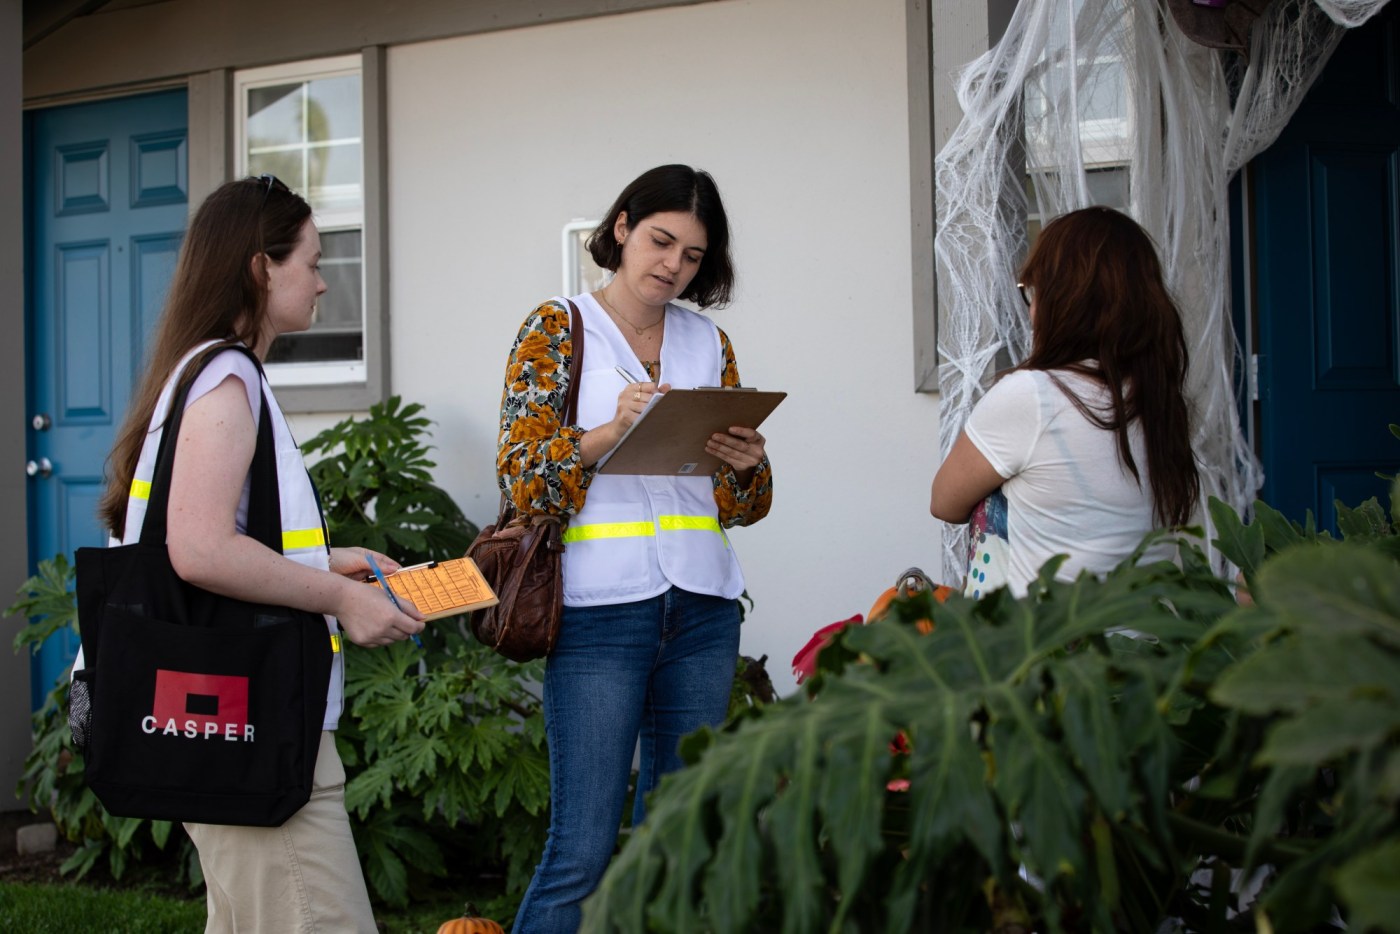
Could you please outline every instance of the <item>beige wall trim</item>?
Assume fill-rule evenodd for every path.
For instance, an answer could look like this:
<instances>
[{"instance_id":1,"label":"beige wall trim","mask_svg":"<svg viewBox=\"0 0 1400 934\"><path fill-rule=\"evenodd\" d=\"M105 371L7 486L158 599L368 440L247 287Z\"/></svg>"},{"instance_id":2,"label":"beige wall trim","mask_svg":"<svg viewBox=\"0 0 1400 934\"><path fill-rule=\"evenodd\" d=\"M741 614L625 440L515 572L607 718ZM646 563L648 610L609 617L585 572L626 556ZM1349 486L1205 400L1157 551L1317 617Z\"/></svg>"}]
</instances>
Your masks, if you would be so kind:
<instances>
[{"instance_id":1,"label":"beige wall trim","mask_svg":"<svg viewBox=\"0 0 1400 934\"><path fill-rule=\"evenodd\" d=\"M188 82L189 144L188 148L189 196L188 206L191 216L205 198L230 177L232 158L230 131L232 119L232 72L225 68L191 75Z\"/></svg>"},{"instance_id":2,"label":"beige wall trim","mask_svg":"<svg viewBox=\"0 0 1400 934\"><path fill-rule=\"evenodd\" d=\"M384 46L373 46L362 50L363 142L364 166L376 168L373 172L365 171L363 245L365 277L367 360L366 393L371 403L381 401L390 393L391 381L390 305L389 300L390 239L388 202L389 146L387 111L387 52Z\"/></svg>"},{"instance_id":3,"label":"beige wall trim","mask_svg":"<svg viewBox=\"0 0 1400 934\"><path fill-rule=\"evenodd\" d=\"M932 51L933 31L930 0L906 0L910 160L910 199L914 388L916 392L938 392L937 317L934 241L935 227L933 129L934 125Z\"/></svg>"},{"instance_id":4,"label":"beige wall trim","mask_svg":"<svg viewBox=\"0 0 1400 934\"><path fill-rule=\"evenodd\" d=\"M23 110L34 110L57 106L115 99L184 87L189 83L184 75L151 80L135 81L103 87L91 87L66 91L48 96L22 99ZM29 63L25 57L26 69Z\"/></svg>"},{"instance_id":5,"label":"beige wall trim","mask_svg":"<svg viewBox=\"0 0 1400 934\"><path fill-rule=\"evenodd\" d=\"M718 0L417 0L390 4L379 0L304 0L295 4L279 0L169 0L159 3L103 9L71 19L24 51L24 98L28 103L51 102L89 89L128 88L134 84L220 69L237 69L356 52L368 46L385 46L608 15Z\"/></svg>"},{"instance_id":6,"label":"beige wall trim","mask_svg":"<svg viewBox=\"0 0 1400 934\"><path fill-rule=\"evenodd\" d=\"M0 0L0 131L0 310L7 339L0 350L0 448L20 455L6 458L4 472L0 474L0 601L0 607L9 606L29 572L27 509L28 480L23 469L27 445L25 369L25 284L23 121L21 106L21 0ZM10 647L12 635L23 620L6 620L7 637L0 645L0 811L20 810L22 802L11 794L23 772L23 761L33 747L30 732L30 653L14 653Z\"/></svg>"}]
</instances>

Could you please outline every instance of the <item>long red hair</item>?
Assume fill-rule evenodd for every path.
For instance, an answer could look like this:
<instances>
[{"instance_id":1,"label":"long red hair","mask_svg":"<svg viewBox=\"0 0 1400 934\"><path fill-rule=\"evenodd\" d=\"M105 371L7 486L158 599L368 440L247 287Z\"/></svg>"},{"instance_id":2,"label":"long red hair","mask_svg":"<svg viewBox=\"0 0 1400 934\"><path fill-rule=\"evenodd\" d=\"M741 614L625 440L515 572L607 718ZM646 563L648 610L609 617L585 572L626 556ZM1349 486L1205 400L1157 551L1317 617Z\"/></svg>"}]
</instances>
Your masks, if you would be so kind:
<instances>
[{"instance_id":1,"label":"long red hair","mask_svg":"<svg viewBox=\"0 0 1400 934\"><path fill-rule=\"evenodd\" d=\"M1164 526L1184 526L1196 510L1200 482L1192 449L1189 410L1184 391L1189 358L1179 311L1165 284L1160 260L1151 238L1135 220L1111 208L1096 206L1061 215L1044 227L1021 270L1021 284L1035 291L1031 354L1017 369L1067 370L1093 378L1104 385L1111 400L1108 412L1090 407L1061 381L1055 381L1085 417L1102 429L1115 432L1120 461L1140 484L1144 481L1131 453L1129 429L1134 421L1141 425L1156 519Z\"/></svg>"}]
</instances>

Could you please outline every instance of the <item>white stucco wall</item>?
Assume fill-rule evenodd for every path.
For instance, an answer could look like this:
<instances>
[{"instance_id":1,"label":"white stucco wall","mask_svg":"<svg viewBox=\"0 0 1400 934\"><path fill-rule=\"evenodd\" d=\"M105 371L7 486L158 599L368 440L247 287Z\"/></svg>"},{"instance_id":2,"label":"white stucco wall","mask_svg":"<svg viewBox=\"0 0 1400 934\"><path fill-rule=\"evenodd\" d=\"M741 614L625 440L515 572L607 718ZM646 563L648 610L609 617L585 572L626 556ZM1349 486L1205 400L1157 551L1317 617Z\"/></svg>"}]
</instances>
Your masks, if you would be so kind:
<instances>
[{"instance_id":1,"label":"white stucco wall","mask_svg":"<svg viewBox=\"0 0 1400 934\"><path fill-rule=\"evenodd\" d=\"M560 292L560 228L572 218L600 216L623 185L654 164L686 161L715 175L730 214L739 285L737 301L712 316L732 337L744 383L791 394L764 427L776 473L774 509L764 522L732 533L755 605L744 628L743 652L763 656L781 694L793 690L789 659L817 627L865 610L905 566L938 567L938 528L925 506L936 458L937 398L913 393L904 0L735 0L397 47L388 55L392 390L425 406L437 425L438 479L479 524L495 515L494 450L504 363L518 325L535 304Z\"/></svg>"}]
</instances>

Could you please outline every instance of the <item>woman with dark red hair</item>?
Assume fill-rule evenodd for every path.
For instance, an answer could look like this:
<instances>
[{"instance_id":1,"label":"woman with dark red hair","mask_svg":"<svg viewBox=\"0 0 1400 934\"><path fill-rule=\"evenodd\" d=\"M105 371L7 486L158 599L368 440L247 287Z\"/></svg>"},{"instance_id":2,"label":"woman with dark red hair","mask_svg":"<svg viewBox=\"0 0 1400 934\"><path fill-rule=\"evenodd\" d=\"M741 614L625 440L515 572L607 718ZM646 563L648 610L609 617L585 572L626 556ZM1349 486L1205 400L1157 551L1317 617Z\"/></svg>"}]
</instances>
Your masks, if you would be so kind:
<instances>
[{"instance_id":1,"label":"woman with dark red hair","mask_svg":"<svg viewBox=\"0 0 1400 934\"><path fill-rule=\"evenodd\" d=\"M1152 240L1134 220L1108 207L1091 207L1059 216L1043 229L1023 267L1019 286L1033 325L1029 359L1003 375L976 406L932 483L931 514L944 521L964 524L984 500L993 519L977 530L967 590L971 595L989 589L982 563L1005 565L996 580L1023 596L1042 565L1054 555L1069 555L1055 576L1070 581L1085 569L1102 575L1133 553L1149 530L1185 525L1197 510L1199 484L1184 388L1188 359L1179 312L1163 281L1162 267ZM1172 545L1162 541L1146 557L1171 557Z\"/></svg>"}]
</instances>

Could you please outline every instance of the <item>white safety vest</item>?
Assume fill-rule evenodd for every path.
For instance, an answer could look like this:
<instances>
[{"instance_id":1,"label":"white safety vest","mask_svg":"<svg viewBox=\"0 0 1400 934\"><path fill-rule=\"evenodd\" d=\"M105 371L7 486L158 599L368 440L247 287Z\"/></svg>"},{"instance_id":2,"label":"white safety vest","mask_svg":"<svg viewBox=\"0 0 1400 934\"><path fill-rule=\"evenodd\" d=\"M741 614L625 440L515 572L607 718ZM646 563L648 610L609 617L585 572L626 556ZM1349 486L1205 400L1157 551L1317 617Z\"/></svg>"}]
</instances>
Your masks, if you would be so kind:
<instances>
[{"instance_id":1,"label":"white safety vest","mask_svg":"<svg viewBox=\"0 0 1400 934\"><path fill-rule=\"evenodd\" d=\"M719 520L711 476L629 476L596 474L586 492L585 505L567 525L563 560L564 604L572 606L591 606L639 601L662 593L672 585L692 592L733 599L745 590L740 566ZM590 294L574 297L583 320L585 336L578 422L586 431L613 419L619 394L626 385L615 366L645 379L645 371L623 335ZM661 354L661 379L676 389L720 385L723 361L719 330L708 318L675 305L668 305Z\"/></svg>"},{"instance_id":2,"label":"white safety vest","mask_svg":"<svg viewBox=\"0 0 1400 934\"><path fill-rule=\"evenodd\" d=\"M301 452L287 424L270 386L264 377L262 387L272 417L282 525L282 554L306 566L328 571L329 559L327 539L318 500ZM192 358L216 342L210 340L194 348L180 362L158 398L136 468L128 501L124 538L118 544L132 544L138 542L145 517L163 425L180 375ZM334 655L324 725L325 730L336 730L343 701L344 669L339 626L334 616L325 615Z\"/></svg>"}]
</instances>

